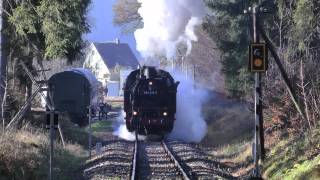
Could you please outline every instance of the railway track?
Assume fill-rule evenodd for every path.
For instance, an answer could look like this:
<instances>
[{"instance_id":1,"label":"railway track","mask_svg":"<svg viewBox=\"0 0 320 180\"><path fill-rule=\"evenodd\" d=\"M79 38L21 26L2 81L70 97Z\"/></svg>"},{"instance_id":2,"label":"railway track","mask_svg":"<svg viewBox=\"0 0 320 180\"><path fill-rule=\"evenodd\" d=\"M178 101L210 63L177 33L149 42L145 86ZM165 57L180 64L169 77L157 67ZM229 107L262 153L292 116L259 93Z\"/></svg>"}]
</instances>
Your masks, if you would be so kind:
<instances>
[{"instance_id":1,"label":"railway track","mask_svg":"<svg viewBox=\"0 0 320 180\"><path fill-rule=\"evenodd\" d=\"M114 140L105 142L102 150L103 151L101 155L94 155L93 158L89 159L86 164L84 171L84 175L86 179L99 180L110 179L114 178L123 179L128 179L131 166L132 154L134 147L133 142L121 140Z\"/></svg>"},{"instance_id":2,"label":"railway track","mask_svg":"<svg viewBox=\"0 0 320 180\"><path fill-rule=\"evenodd\" d=\"M108 179L165 179L235 179L228 171L228 166L222 164L218 162L211 160L208 155L199 149L193 144L177 141L169 142L163 141L159 142L141 141L132 142L121 140L112 140L104 143L102 154L94 156L89 161L88 159L84 172L85 179L97 180Z\"/></svg>"},{"instance_id":3,"label":"railway track","mask_svg":"<svg viewBox=\"0 0 320 180\"><path fill-rule=\"evenodd\" d=\"M169 148L165 141L157 142L149 142L135 141L135 147L133 161L132 163L131 180L142 179L161 179L165 177L167 179L183 179L187 180L191 179L190 175L184 166L173 154Z\"/></svg>"}]
</instances>

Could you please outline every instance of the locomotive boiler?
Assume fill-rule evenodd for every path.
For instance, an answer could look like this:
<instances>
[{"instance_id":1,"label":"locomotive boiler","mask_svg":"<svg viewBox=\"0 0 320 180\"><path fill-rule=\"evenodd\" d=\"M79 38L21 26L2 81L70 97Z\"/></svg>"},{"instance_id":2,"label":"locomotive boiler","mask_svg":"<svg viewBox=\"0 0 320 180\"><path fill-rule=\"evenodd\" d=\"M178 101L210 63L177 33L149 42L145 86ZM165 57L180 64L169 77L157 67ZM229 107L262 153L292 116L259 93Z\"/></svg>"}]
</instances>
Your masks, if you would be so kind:
<instances>
[{"instance_id":1,"label":"locomotive boiler","mask_svg":"<svg viewBox=\"0 0 320 180\"><path fill-rule=\"evenodd\" d=\"M176 110L176 95L179 82L175 82L172 76L166 71L150 66L144 66L139 69L131 72L127 78L123 89L124 91L124 106L126 126L129 132L135 131L139 134L144 135L149 135L154 134L159 135L163 135L172 131L174 123Z\"/></svg>"}]
</instances>

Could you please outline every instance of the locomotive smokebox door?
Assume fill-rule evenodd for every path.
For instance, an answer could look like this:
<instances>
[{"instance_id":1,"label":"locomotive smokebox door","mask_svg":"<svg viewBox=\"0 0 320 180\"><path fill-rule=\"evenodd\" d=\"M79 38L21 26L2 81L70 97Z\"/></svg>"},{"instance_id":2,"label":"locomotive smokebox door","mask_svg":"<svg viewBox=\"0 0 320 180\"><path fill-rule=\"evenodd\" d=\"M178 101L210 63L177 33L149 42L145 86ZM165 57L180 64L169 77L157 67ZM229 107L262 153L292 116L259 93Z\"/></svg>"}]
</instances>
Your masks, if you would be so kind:
<instances>
[{"instance_id":1,"label":"locomotive smokebox door","mask_svg":"<svg viewBox=\"0 0 320 180\"><path fill-rule=\"evenodd\" d=\"M138 127L139 125L139 119L137 118L133 118L132 121L132 123L134 127Z\"/></svg>"}]
</instances>

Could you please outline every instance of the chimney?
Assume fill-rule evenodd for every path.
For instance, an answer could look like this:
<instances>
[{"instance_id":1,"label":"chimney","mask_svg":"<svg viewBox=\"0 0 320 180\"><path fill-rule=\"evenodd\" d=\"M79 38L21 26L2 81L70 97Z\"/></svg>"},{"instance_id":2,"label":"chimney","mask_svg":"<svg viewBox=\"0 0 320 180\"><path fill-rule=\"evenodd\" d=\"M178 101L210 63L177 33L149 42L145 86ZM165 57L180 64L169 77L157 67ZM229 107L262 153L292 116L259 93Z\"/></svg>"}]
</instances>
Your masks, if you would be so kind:
<instances>
[{"instance_id":1,"label":"chimney","mask_svg":"<svg viewBox=\"0 0 320 180\"><path fill-rule=\"evenodd\" d=\"M116 37L115 42L118 46L120 44L120 40L121 39L117 38Z\"/></svg>"}]
</instances>

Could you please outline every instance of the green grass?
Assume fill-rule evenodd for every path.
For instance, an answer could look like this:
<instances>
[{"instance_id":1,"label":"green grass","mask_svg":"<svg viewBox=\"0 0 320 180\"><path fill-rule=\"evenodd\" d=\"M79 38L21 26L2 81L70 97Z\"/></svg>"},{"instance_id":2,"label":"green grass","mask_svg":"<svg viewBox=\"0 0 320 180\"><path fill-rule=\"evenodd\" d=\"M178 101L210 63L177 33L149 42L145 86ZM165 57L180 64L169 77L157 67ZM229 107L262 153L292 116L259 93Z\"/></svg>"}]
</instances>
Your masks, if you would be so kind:
<instances>
[{"instance_id":1,"label":"green grass","mask_svg":"<svg viewBox=\"0 0 320 180\"><path fill-rule=\"evenodd\" d=\"M67 142L76 143L86 147L88 146L88 133L85 128L78 127L77 125L71 122L67 116L62 116L60 122L64 137Z\"/></svg>"},{"instance_id":2,"label":"green grass","mask_svg":"<svg viewBox=\"0 0 320 180\"><path fill-rule=\"evenodd\" d=\"M307 133L301 137L293 137L285 138L275 145L270 151L267 157L266 161L264 165L264 176L268 179L303 179L320 179L320 156L315 150L320 148L320 130L316 130L311 133Z\"/></svg>"},{"instance_id":3,"label":"green grass","mask_svg":"<svg viewBox=\"0 0 320 180\"><path fill-rule=\"evenodd\" d=\"M289 169L285 172L284 178L285 180L298 179L320 179L320 155L319 155L312 160L306 160L299 164L299 163L294 165L293 168Z\"/></svg>"},{"instance_id":4,"label":"green grass","mask_svg":"<svg viewBox=\"0 0 320 180\"><path fill-rule=\"evenodd\" d=\"M112 128L112 122L108 120L104 120L100 121L95 121L93 124L92 122L91 129L94 133L95 132L102 132L108 130ZM88 130L88 126L86 129Z\"/></svg>"}]
</instances>

